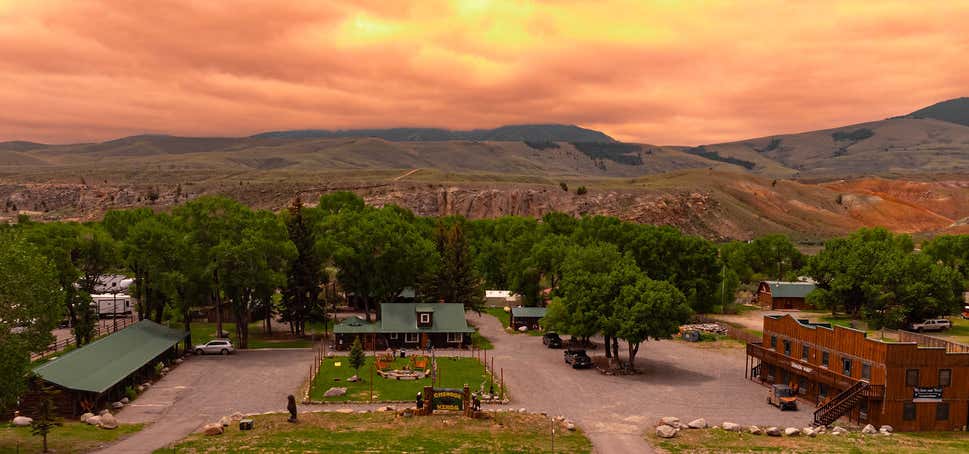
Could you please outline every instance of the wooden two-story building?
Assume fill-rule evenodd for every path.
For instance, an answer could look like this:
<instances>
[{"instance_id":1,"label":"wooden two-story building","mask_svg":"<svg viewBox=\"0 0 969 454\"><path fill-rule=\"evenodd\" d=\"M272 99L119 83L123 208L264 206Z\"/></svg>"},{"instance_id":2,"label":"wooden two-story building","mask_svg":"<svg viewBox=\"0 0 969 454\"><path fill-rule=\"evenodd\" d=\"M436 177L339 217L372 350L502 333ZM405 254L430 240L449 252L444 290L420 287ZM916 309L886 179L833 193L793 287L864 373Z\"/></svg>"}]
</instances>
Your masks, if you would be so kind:
<instances>
[{"instance_id":1,"label":"wooden two-story building","mask_svg":"<svg viewBox=\"0 0 969 454\"><path fill-rule=\"evenodd\" d=\"M759 284L756 296L756 303L766 310L799 310L811 308L805 297L817 287L814 283L803 282L763 281Z\"/></svg>"},{"instance_id":2,"label":"wooden two-story building","mask_svg":"<svg viewBox=\"0 0 969 454\"><path fill-rule=\"evenodd\" d=\"M797 389L800 398L818 404L814 416L816 424L827 425L844 416L858 424L890 425L899 431L934 431L965 430L969 421L969 353L947 351L946 347L923 347L914 342L890 342L866 338L866 333L854 329L799 320L789 315L769 315L764 318L763 342L747 344L749 378L768 384L775 383L787 384Z\"/></svg>"}]
</instances>

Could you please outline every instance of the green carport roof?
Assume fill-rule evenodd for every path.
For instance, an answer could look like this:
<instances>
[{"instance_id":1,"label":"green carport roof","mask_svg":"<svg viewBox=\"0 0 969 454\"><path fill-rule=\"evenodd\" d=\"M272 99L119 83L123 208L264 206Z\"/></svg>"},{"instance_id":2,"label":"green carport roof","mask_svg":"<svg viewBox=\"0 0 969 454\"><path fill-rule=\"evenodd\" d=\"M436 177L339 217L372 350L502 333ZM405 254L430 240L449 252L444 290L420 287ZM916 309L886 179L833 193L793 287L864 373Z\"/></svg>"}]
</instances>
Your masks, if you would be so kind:
<instances>
[{"instance_id":1,"label":"green carport roof","mask_svg":"<svg viewBox=\"0 0 969 454\"><path fill-rule=\"evenodd\" d=\"M148 320L144 320L68 353L54 360L35 368L34 372L46 381L73 390L103 393L141 368L185 338L185 333L168 328Z\"/></svg>"},{"instance_id":2,"label":"green carport roof","mask_svg":"<svg viewBox=\"0 0 969 454\"><path fill-rule=\"evenodd\" d=\"M543 307L514 307L511 312L514 317L533 318L542 318L546 315L547 309Z\"/></svg>"}]
</instances>

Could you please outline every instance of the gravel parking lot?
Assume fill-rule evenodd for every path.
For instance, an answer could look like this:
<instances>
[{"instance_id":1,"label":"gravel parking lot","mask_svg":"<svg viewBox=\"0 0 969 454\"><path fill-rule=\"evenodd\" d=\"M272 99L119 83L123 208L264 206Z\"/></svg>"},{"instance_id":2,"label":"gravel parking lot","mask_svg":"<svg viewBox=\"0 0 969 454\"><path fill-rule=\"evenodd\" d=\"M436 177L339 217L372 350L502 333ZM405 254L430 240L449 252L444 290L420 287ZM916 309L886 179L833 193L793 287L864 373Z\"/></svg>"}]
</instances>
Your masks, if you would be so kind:
<instances>
[{"instance_id":1,"label":"gravel parking lot","mask_svg":"<svg viewBox=\"0 0 969 454\"><path fill-rule=\"evenodd\" d=\"M307 377L314 353L308 349L238 351L233 355L192 357L176 368L118 414L121 423L148 423L144 430L102 451L104 453L150 453L184 437L200 426L236 412L251 413L285 411L287 395L295 393Z\"/></svg>"},{"instance_id":2,"label":"gravel parking lot","mask_svg":"<svg viewBox=\"0 0 969 454\"><path fill-rule=\"evenodd\" d=\"M685 422L702 416L712 425L728 421L744 424L766 424L804 427L811 421L813 406L806 402L798 412L782 412L766 404L767 389L744 378L744 350L740 348L706 349L689 343L673 341L646 342L641 347L636 362L643 374L630 376L605 376L594 370L574 370L563 363L562 350L545 348L540 337L506 334L495 317L471 315L470 319L494 345L495 366L504 368L504 378L512 396L514 406L571 418L587 433L599 453L652 452L641 435L662 416L676 416ZM592 350L591 355L602 354Z\"/></svg>"}]
</instances>

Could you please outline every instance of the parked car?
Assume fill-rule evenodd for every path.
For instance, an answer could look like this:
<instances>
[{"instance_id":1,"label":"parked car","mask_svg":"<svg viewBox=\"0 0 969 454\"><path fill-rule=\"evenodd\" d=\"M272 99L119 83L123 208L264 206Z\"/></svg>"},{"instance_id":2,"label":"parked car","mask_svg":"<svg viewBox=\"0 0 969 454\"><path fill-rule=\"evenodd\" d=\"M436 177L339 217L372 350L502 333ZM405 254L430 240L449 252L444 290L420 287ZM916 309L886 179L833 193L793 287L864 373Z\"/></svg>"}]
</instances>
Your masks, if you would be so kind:
<instances>
[{"instance_id":1,"label":"parked car","mask_svg":"<svg viewBox=\"0 0 969 454\"><path fill-rule=\"evenodd\" d=\"M226 339L216 339L200 345L195 345L195 353L199 355L210 354L218 354L227 355L234 352L234 349L230 340Z\"/></svg>"},{"instance_id":2,"label":"parked car","mask_svg":"<svg viewBox=\"0 0 969 454\"><path fill-rule=\"evenodd\" d=\"M942 331L951 328L952 322L946 319L928 319L918 323L913 323L910 325L910 329L917 332L928 331Z\"/></svg>"},{"instance_id":3,"label":"parked car","mask_svg":"<svg viewBox=\"0 0 969 454\"><path fill-rule=\"evenodd\" d=\"M767 398L767 403L776 406L781 410L790 409L797 410L797 399L792 389L787 385L775 384L770 387L769 394Z\"/></svg>"},{"instance_id":4,"label":"parked car","mask_svg":"<svg viewBox=\"0 0 969 454\"><path fill-rule=\"evenodd\" d=\"M562 348L562 340L558 334L554 332L548 332L543 335L543 344L549 348Z\"/></svg>"},{"instance_id":5,"label":"parked car","mask_svg":"<svg viewBox=\"0 0 969 454\"><path fill-rule=\"evenodd\" d=\"M564 359L565 363L570 364L574 369L585 368L591 368L593 364L591 358L589 357L584 349L567 349L564 353Z\"/></svg>"}]
</instances>

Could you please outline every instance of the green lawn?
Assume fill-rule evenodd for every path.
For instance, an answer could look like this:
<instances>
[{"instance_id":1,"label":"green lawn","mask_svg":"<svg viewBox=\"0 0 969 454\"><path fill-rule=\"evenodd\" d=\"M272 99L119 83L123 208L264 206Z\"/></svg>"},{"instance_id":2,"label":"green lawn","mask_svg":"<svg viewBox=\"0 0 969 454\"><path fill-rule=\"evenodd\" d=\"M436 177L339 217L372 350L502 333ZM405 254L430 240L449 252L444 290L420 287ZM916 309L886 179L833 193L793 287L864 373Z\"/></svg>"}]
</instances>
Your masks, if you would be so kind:
<instances>
[{"instance_id":1,"label":"green lawn","mask_svg":"<svg viewBox=\"0 0 969 454\"><path fill-rule=\"evenodd\" d=\"M275 330L272 336L267 336L264 332L263 322L254 322L249 325L249 343L248 348L252 349L267 348L308 348L313 346L313 342L309 337L303 338L294 338L290 336L288 331L280 330ZM191 325L192 343L201 344L216 338L216 323L194 322ZM233 344L238 347L235 330L235 324L230 322L223 322L223 330L228 332ZM322 324L316 323L317 327L322 329ZM307 331L312 332L308 326Z\"/></svg>"},{"instance_id":2,"label":"green lawn","mask_svg":"<svg viewBox=\"0 0 969 454\"><path fill-rule=\"evenodd\" d=\"M715 429L707 430L681 430L675 439L662 439L655 436L653 430L648 431L646 437L650 443L671 453L735 453L768 452L829 453L925 453L940 454L969 452L969 432L938 432L898 433L891 436L867 436L855 433L839 436L824 434L813 438L805 437L770 437L763 435L742 434Z\"/></svg>"},{"instance_id":3,"label":"green lawn","mask_svg":"<svg viewBox=\"0 0 969 454\"><path fill-rule=\"evenodd\" d=\"M78 422L65 422L63 426L55 428L48 436L48 446L51 451L59 453L81 453L91 451L102 445L112 442L124 436L141 430L142 424L122 425L113 430L106 430ZM0 431L0 453L36 453L41 452L42 441L40 437L32 436L29 427L23 427L1 426Z\"/></svg>"},{"instance_id":4,"label":"green lawn","mask_svg":"<svg viewBox=\"0 0 969 454\"><path fill-rule=\"evenodd\" d=\"M368 356L366 364L359 371L360 382L347 382L346 379L354 375L355 371L349 367L346 357L337 357L325 359L318 375L313 382L310 392L310 399L316 401L368 401L370 394L370 369L373 363L373 357ZM440 374L440 381L437 387L460 388L467 383L473 391L489 391L491 380L483 365L477 359L467 358L437 357ZM374 369L373 378L374 399L388 401L413 401L423 387L431 384L431 378L399 381L380 377ZM347 394L343 396L326 398L324 394L330 387L348 387ZM403 369L409 360L398 358L395 363L396 368ZM498 392L500 385L496 376L495 391ZM341 364L338 368L335 363Z\"/></svg>"},{"instance_id":5,"label":"green lawn","mask_svg":"<svg viewBox=\"0 0 969 454\"><path fill-rule=\"evenodd\" d=\"M484 309L484 312L493 316L497 318L501 323L506 328L510 326L510 313L503 310L503 308L497 307L488 307Z\"/></svg>"},{"instance_id":6,"label":"green lawn","mask_svg":"<svg viewBox=\"0 0 969 454\"><path fill-rule=\"evenodd\" d=\"M383 452L397 453L402 452L448 452L503 453L507 452L538 453L552 453L551 424L548 418L538 415L507 413L499 413L496 420L467 418L455 415L416 416L407 418L398 417L392 411L362 414L314 413L300 415L299 424L286 423L286 415L264 415L255 417L253 431L240 431L236 425L230 426L224 434L217 437L191 436L176 446L174 450L179 453L238 452L306 453L311 452L340 453ZM557 424L554 442L554 452L567 453L591 453L591 444L581 431L569 431ZM174 449L159 449L156 454L170 454Z\"/></svg>"},{"instance_id":7,"label":"green lawn","mask_svg":"<svg viewBox=\"0 0 969 454\"><path fill-rule=\"evenodd\" d=\"M959 316L955 316L950 318L953 325L951 329L942 332L937 336L946 338L954 342L969 344L969 320L964 319ZM931 335L935 336L935 333L928 333Z\"/></svg>"}]
</instances>

